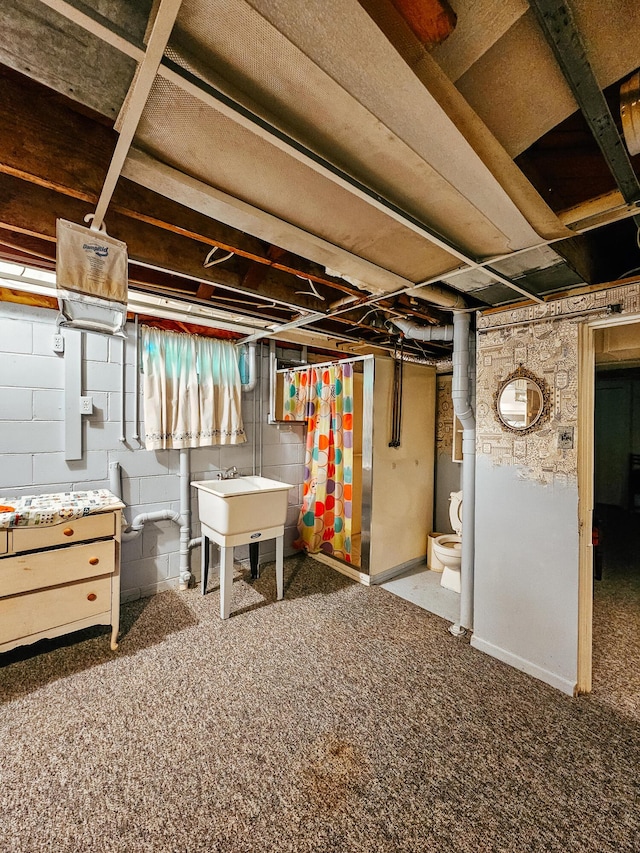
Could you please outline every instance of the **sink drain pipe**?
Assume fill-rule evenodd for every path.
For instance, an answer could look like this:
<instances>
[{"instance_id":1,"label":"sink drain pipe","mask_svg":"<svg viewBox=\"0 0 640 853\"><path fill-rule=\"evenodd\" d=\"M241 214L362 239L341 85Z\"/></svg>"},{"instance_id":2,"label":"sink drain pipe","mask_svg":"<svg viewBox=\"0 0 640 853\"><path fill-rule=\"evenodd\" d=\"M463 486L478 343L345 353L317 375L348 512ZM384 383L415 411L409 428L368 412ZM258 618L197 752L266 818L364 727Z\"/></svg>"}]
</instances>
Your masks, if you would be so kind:
<instances>
[{"instance_id":1,"label":"sink drain pipe","mask_svg":"<svg viewBox=\"0 0 640 853\"><path fill-rule=\"evenodd\" d=\"M191 548L201 544L201 538L191 539L190 480L190 455L188 449L180 449L180 511L164 510L138 514L128 526L124 518L125 529L121 535L122 542L130 541L138 537L146 523L163 521L168 520L180 526L180 543L179 586L181 590L187 589L191 576L189 555ZM121 471L120 462L109 463L109 475L110 491L122 500Z\"/></svg>"},{"instance_id":2,"label":"sink drain pipe","mask_svg":"<svg viewBox=\"0 0 640 853\"><path fill-rule=\"evenodd\" d=\"M453 311L453 325L437 326L425 326L400 318L393 318L392 322L408 337L422 341L453 341L453 365L452 398L454 411L463 428L462 448L463 452L462 477L463 505L463 529L461 553L461 587L459 621L449 628L450 633L458 637L473 629L474 560L475 544L475 463L476 425L472 402L472 389L469 375L470 361L470 323L471 313L467 311Z\"/></svg>"}]
</instances>

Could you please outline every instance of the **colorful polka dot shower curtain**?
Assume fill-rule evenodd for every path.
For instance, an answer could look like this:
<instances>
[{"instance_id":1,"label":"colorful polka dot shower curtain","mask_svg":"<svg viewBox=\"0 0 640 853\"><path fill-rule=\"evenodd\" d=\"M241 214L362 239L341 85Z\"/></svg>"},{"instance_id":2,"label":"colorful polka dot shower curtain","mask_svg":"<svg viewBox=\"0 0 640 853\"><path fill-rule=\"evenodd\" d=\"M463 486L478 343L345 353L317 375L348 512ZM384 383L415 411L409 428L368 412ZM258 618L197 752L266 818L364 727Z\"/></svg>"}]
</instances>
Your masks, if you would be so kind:
<instances>
[{"instance_id":1,"label":"colorful polka dot shower curtain","mask_svg":"<svg viewBox=\"0 0 640 853\"><path fill-rule=\"evenodd\" d=\"M346 362L306 370L290 371L288 377L288 395L285 394L285 420L305 419L307 427L303 500L298 526L299 537L294 546L312 553L327 553L351 563L352 495L353 471L353 364Z\"/></svg>"}]
</instances>

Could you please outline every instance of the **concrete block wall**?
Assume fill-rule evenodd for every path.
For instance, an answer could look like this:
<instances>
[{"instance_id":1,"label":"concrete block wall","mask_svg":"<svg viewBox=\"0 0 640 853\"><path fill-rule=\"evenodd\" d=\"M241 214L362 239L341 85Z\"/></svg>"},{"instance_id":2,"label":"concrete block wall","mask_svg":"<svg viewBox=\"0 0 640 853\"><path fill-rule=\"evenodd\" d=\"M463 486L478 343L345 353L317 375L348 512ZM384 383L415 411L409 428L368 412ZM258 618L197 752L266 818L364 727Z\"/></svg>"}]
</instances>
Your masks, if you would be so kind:
<instances>
[{"instance_id":1,"label":"concrete block wall","mask_svg":"<svg viewBox=\"0 0 640 853\"><path fill-rule=\"evenodd\" d=\"M0 470L0 503L10 496L109 487L109 464L120 462L125 515L129 523L137 514L164 509L179 511L179 451L145 451L141 382L139 440L134 439L135 344L132 324L127 324L125 383L125 442L121 443L121 340L85 333L81 393L93 397L93 414L83 416L83 459L67 462L64 452L64 355L52 351L57 311L0 302L0 448L2 455ZM243 395L242 413L248 442L237 446L191 449L191 480L214 478L217 472L235 465L241 474L257 473L296 485L290 492L285 534L285 554L291 553L302 496L304 433L301 425L268 425L268 345L258 359L259 380L255 390ZM146 524L139 537L122 545L122 594L125 601L179 585L179 526L168 521ZM196 490L191 488L192 538L200 536ZM261 545L261 562L273 559L276 550L273 541ZM195 547L191 555L192 574L199 577L200 547ZM235 550L235 560L248 560L248 545Z\"/></svg>"}]
</instances>

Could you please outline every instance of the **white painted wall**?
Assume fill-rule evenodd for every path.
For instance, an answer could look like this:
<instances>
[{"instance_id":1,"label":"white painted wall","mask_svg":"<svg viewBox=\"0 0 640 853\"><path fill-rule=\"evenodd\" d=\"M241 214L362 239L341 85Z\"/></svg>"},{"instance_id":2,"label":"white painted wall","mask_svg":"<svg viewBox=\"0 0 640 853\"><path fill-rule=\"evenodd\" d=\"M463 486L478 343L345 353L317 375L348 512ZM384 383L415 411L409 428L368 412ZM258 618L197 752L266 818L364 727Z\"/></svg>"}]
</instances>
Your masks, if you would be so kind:
<instances>
[{"instance_id":1,"label":"white painted wall","mask_svg":"<svg viewBox=\"0 0 640 853\"><path fill-rule=\"evenodd\" d=\"M563 485L542 483L524 479L515 467L495 467L487 457L479 456L476 471L476 568L474 632L471 642L473 646L572 695L577 678L578 608L578 494L576 481Z\"/></svg>"},{"instance_id":2,"label":"white painted wall","mask_svg":"<svg viewBox=\"0 0 640 853\"><path fill-rule=\"evenodd\" d=\"M109 463L118 461L122 468L123 499L128 505L125 515L130 522L137 513L166 509L179 510L179 451L147 451L134 438L134 345L132 324L127 324L126 367L126 445L120 443L120 341L95 334L85 334L85 356L83 370L83 393L93 397L94 415L83 417L84 458L70 463L64 460L64 355L53 353L56 311L9 303L0 303L0 448L3 454L0 469L0 503L10 496L109 487ZM196 449L191 451L192 480L214 477L217 471L235 465L241 473L256 473L298 485L303 481L304 437L302 425L272 426L266 423L268 408L268 350L266 346L257 368L261 377L256 390L243 396L243 417L248 440L245 445ZM178 584L179 566L179 527L169 521L146 525L140 537L122 545L122 600L150 595ZM300 485L290 492L285 535L285 553L292 553L291 543L295 537L302 490ZM196 489L192 489L192 537L199 536ZM261 545L262 561L274 558L275 548L271 542ZM200 548L192 551L192 571L199 576ZM248 559L248 545L235 551L236 559ZM143 405L140 394L140 415L142 421ZM145 433L141 422L140 435Z\"/></svg>"}]
</instances>

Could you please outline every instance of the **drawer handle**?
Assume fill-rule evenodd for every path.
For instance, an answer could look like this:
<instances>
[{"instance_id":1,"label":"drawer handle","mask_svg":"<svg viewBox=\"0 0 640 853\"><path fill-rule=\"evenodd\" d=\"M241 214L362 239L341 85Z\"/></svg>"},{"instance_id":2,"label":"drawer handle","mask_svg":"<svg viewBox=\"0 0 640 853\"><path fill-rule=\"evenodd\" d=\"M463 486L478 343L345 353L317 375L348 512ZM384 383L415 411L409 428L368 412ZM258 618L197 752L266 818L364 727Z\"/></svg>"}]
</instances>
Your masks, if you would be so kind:
<instances>
[{"instance_id":1,"label":"drawer handle","mask_svg":"<svg viewBox=\"0 0 640 853\"><path fill-rule=\"evenodd\" d=\"M97 557L93 557L89 559L89 564L93 566L98 564L99 562L99 558Z\"/></svg>"},{"instance_id":2,"label":"drawer handle","mask_svg":"<svg viewBox=\"0 0 640 853\"><path fill-rule=\"evenodd\" d=\"M96 600L97 596L95 593L90 593L87 595L87 599L92 602Z\"/></svg>"},{"instance_id":3,"label":"drawer handle","mask_svg":"<svg viewBox=\"0 0 640 853\"><path fill-rule=\"evenodd\" d=\"M68 527L63 530L63 534L66 536L71 536L75 533L74 532L73 528Z\"/></svg>"}]
</instances>

